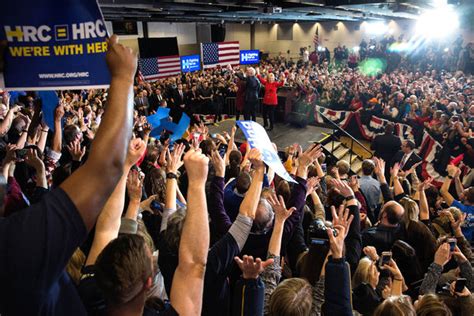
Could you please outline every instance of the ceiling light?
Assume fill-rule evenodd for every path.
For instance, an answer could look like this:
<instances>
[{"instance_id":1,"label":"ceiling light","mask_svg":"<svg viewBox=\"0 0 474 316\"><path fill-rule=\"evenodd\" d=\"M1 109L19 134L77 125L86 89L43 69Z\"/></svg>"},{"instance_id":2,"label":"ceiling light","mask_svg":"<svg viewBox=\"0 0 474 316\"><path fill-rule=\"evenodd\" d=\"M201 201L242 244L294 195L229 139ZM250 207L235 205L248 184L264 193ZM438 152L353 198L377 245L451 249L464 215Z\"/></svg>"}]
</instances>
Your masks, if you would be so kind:
<instances>
[{"instance_id":1,"label":"ceiling light","mask_svg":"<svg viewBox=\"0 0 474 316\"><path fill-rule=\"evenodd\" d=\"M428 38L439 38L446 37L450 35L459 28L459 19L457 13L450 7L445 6L433 10L427 11L419 17L416 26L416 33L421 36Z\"/></svg>"}]
</instances>

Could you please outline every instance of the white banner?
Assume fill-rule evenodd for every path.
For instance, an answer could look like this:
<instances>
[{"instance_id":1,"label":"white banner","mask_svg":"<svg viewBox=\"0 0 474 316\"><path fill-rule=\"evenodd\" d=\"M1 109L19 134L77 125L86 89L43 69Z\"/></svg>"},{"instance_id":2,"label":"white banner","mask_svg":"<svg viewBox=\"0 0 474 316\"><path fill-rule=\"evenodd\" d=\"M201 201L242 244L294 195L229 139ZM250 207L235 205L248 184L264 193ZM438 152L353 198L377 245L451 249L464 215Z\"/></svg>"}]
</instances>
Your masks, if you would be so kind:
<instances>
[{"instance_id":1,"label":"white banner","mask_svg":"<svg viewBox=\"0 0 474 316\"><path fill-rule=\"evenodd\" d=\"M285 169L279 157L277 152L274 148L264 128L259 124L253 121L237 121L238 126L241 128L251 148L256 148L260 150L262 154L263 160L267 165L271 168L282 178L287 181L296 183L296 182Z\"/></svg>"}]
</instances>

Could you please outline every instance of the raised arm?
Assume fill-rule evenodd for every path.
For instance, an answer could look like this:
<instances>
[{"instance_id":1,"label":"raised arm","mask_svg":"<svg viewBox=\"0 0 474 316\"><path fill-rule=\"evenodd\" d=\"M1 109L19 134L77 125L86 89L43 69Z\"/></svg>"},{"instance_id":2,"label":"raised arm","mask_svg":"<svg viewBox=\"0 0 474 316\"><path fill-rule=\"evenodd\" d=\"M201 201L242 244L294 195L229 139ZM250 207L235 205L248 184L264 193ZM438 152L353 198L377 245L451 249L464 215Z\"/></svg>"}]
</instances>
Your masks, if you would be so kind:
<instances>
[{"instance_id":1,"label":"raised arm","mask_svg":"<svg viewBox=\"0 0 474 316\"><path fill-rule=\"evenodd\" d=\"M231 227L232 223L225 209L224 202L224 193L225 179L224 181L225 173L225 163L223 159L216 150L212 154L212 162L215 171L215 175L211 182L210 189L212 193L209 196L209 214L212 220L216 226L218 234L221 236L225 234L229 229Z\"/></svg>"},{"instance_id":2,"label":"raised arm","mask_svg":"<svg viewBox=\"0 0 474 316\"><path fill-rule=\"evenodd\" d=\"M234 148L235 144L235 142L234 144L235 138L236 127L235 124L232 128L230 138L225 156L225 165L228 166L229 164L230 153L231 153Z\"/></svg>"},{"instance_id":3,"label":"raised arm","mask_svg":"<svg viewBox=\"0 0 474 316\"><path fill-rule=\"evenodd\" d=\"M375 168L374 172L376 175L380 183L380 187L382 194L384 202L385 203L394 199L391 193L385 177L385 167L386 165L384 160L373 156L373 160L375 164Z\"/></svg>"},{"instance_id":4,"label":"raised arm","mask_svg":"<svg viewBox=\"0 0 474 316\"><path fill-rule=\"evenodd\" d=\"M207 261L208 250L210 241L207 214L207 208L205 192L205 185L208 173L208 167L209 159L202 154L200 150L189 149L184 158L184 163L187 173L189 181L187 198L188 196L188 201L186 218L183 226L179 248L179 263L173 278L170 300L172 305L179 315L197 315L201 314L204 278Z\"/></svg>"},{"instance_id":5,"label":"raised arm","mask_svg":"<svg viewBox=\"0 0 474 316\"><path fill-rule=\"evenodd\" d=\"M126 161L121 178L120 179L113 192L108 199L98 218L96 226L94 238L91 249L86 261L86 266L95 264L95 262L98 256L109 242L117 237L119 232L122 212L125 201L125 194L128 174L130 169L141 156L141 155L146 148L145 145L141 139L135 139L130 142Z\"/></svg>"},{"instance_id":6,"label":"raised arm","mask_svg":"<svg viewBox=\"0 0 474 316\"><path fill-rule=\"evenodd\" d=\"M404 193L403 187L402 186L398 175L400 167L399 163L395 163L391 170L390 170L393 181L394 187L394 193L395 197Z\"/></svg>"},{"instance_id":7,"label":"raised arm","mask_svg":"<svg viewBox=\"0 0 474 316\"><path fill-rule=\"evenodd\" d=\"M61 122L62 118L64 115L64 107L62 104L58 105L55 111L54 120L54 129L55 127L51 148L52 150L57 153L61 153L62 149L62 126Z\"/></svg>"},{"instance_id":8,"label":"raised arm","mask_svg":"<svg viewBox=\"0 0 474 316\"><path fill-rule=\"evenodd\" d=\"M316 160L319 158L322 153L322 148L318 145L311 145L306 151L301 153L298 158L297 163L298 166L296 170L296 182L292 189L290 200L287 205L290 207L295 207L296 210L285 223L283 242L284 246L291 235L295 226L297 225L300 220L303 213L303 209L306 200L308 167Z\"/></svg>"},{"instance_id":9,"label":"raised arm","mask_svg":"<svg viewBox=\"0 0 474 316\"><path fill-rule=\"evenodd\" d=\"M250 150L248 157L255 171L253 175L251 184L241 204L239 209L239 213L250 218L254 219L257 207L259 202L262 189L263 179L264 174L265 170L265 166L262 160L262 156L259 150L255 148Z\"/></svg>"},{"instance_id":10,"label":"raised arm","mask_svg":"<svg viewBox=\"0 0 474 316\"><path fill-rule=\"evenodd\" d=\"M26 156L25 162L30 166L34 168L36 172L36 187L47 189L48 187L46 176L45 166L42 160L40 159L39 158L35 149L29 149Z\"/></svg>"},{"instance_id":11,"label":"raised arm","mask_svg":"<svg viewBox=\"0 0 474 316\"><path fill-rule=\"evenodd\" d=\"M177 209L176 199L177 195L177 175L178 169L182 166L182 162L181 158L184 152L185 144L178 144L174 149L172 154L167 153L167 161L166 191L165 208L163 213L160 231L166 230L169 216L174 213Z\"/></svg>"},{"instance_id":12,"label":"raised arm","mask_svg":"<svg viewBox=\"0 0 474 316\"><path fill-rule=\"evenodd\" d=\"M109 40L109 45L106 59L111 73L111 81L107 106L104 116L91 148L88 161L61 184L61 188L65 191L76 207L88 231L93 227L100 212L122 176L128 146L131 137L133 118L133 83L137 62L136 54L132 50L117 43L118 39L114 34Z\"/></svg>"},{"instance_id":13,"label":"raised arm","mask_svg":"<svg viewBox=\"0 0 474 316\"><path fill-rule=\"evenodd\" d=\"M0 135L3 136L10 130L11 126L11 125L16 114L19 110L21 108L17 105L13 105L15 106L11 107L3 121L0 124Z\"/></svg>"},{"instance_id":14,"label":"raised arm","mask_svg":"<svg viewBox=\"0 0 474 316\"><path fill-rule=\"evenodd\" d=\"M456 173L457 169L458 168L453 165L448 165L447 167L448 175L445 179L440 190L440 193L448 205L451 206L454 201L454 197L449 193L449 189L453 178L455 173Z\"/></svg>"},{"instance_id":15,"label":"raised arm","mask_svg":"<svg viewBox=\"0 0 474 316\"><path fill-rule=\"evenodd\" d=\"M429 178L423 182L420 183L418 188L419 198L419 211L420 209L419 218L421 220L429 220L429 207L427 199L425 192L426 187L431 183L432 179L433 178Z\"/></svg>"}]
</instances>

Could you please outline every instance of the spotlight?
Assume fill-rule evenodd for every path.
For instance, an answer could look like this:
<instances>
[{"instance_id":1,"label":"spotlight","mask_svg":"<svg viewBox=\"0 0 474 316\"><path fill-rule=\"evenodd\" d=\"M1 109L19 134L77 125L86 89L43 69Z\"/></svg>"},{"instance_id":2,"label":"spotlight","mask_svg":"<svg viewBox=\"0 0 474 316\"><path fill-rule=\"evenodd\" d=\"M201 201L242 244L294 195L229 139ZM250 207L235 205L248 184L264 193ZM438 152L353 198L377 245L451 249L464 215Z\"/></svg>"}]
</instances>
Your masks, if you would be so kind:
<instances>
[{"instance_id":1,"label":"spotlight","mask_svg":"<svg viewBox=\"0 0 474 316\"><path fill-rule=\"evenodd\" d=\"M418 35L428 38L440 38L447 37L459 28L459 19L457 13L450 7L446 6L444 7L439 7L433 10L427 11L419 17L416 26L416 31Z\"/></svg>"}]
</instances>

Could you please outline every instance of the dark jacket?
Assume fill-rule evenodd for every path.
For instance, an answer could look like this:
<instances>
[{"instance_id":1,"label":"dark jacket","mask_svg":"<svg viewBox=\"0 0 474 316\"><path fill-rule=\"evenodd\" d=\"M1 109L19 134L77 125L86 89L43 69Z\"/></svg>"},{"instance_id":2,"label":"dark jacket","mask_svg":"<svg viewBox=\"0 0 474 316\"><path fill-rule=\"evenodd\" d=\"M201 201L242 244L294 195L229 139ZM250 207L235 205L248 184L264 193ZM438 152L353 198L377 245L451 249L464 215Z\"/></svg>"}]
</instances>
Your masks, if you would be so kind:
<instances>
[{"instance_id":1,"label":"dark jacket","mask_svg":"<svg viewBox=\"0 0 474 316\"><path fill-rule=\"evenodd\" d=\"M240 80L244 80L246 82L245 95L245 101L248 102L254 102L258 101L260 89L261 87L260 83L256 77L254 76L249 77L245 77L240 73L236 73L236 76L238 76Z\"/></svg>"},{"instance_id":2,"label":"dark jacket","mask_svg":"<svg viewBox=\"0 0 474 316\"><path fill-rule=\"evenodd\" d=\"M234 291L234 297L231 315L236 316L246 315L251 316L258 316L263 315L264 309L264 305L265 287L263 283L260 278L256 279L245 279L241 278L236 284Z\"/></svg>"},{"instance_id":3,"label":"dark jacket","mask_svg":"<svg viewBox=\"0 0 474 316\"><path fill-rule=\"evenodd\" d=\"M351 289L349 268L344 258L338 259L334 259L330 256L326 265L324 297L325 301L322 307L322 315L352 316L351 293Z\"/></svg>"},{"instance_id":4,"label":"dark jacket","mask_svg":"<svg viewBox=\"0 0 474 316\"><path fill-rule=\"evenodd\" d=\"M390 163L395 154L400 150L401 146L401 141L399 137L392 134L382 134L384 135L379 135L375 137L371 145L371 149L375 151L374 156L381 158L388 163Z\"/></svg>"},{"instance_id":5,"label":"dark jacket","mask_svg":"<svg viewBox=\"0 0 474 316\"><path fill-rule=\"evenodd\" d=\"M412 153L408 159L400 169L403 171L406 171L410 169L414 165L423 160L414 152L412 152ZM390 165L393 166L396 162L400 163L402 160L405 154L404 152L400 150L395 155L392 160ZM421 175L422 169L421 164L416 167L416 171L417 175L422 180Z\"/></svg>"}]
</instances>

